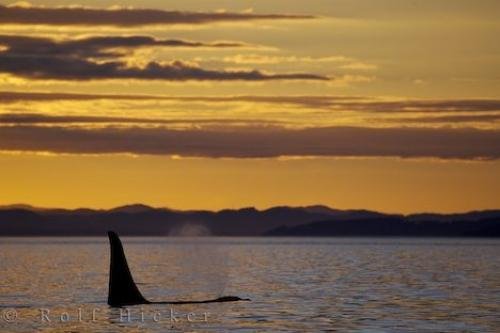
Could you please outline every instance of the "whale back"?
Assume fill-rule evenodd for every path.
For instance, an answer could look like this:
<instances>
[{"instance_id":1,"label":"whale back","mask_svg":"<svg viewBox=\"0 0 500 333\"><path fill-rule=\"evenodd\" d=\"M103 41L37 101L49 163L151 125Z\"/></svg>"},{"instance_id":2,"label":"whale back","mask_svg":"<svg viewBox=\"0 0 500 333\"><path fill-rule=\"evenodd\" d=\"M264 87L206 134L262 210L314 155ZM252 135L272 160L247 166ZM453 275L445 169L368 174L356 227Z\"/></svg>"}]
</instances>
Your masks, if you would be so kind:
<instances>
[{"instance_id":1,"label":"whale back","mask_svg":"<svg viewBox=\"0 0 500 333\"><path fill-rule=\"evenodd\" d=\"M117 234L109 230L108 235L110 243L110 248L111 252L110 259L109 289L108 294L108 304L111 306L118 306L150 303L141 294L134 281L130 272L124 252L122 244Z\"/></svg>"}]
</instances>

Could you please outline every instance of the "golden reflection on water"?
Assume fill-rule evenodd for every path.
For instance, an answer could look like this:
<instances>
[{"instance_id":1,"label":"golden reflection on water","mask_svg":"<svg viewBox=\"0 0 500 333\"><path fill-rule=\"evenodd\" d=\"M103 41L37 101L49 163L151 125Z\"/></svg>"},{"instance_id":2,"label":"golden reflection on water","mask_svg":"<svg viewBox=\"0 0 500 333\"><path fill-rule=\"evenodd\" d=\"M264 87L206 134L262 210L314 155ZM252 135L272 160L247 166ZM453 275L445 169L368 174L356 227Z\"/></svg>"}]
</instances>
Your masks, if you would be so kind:
<instances>
[{"instance_id":1,"label":"golden reflection on water","mask_svg":"<svg viewBox=\"0 0 500 333\"><path fill-rule=\"evenodd\" d=\"M290 239L238 238L123 238L125 249L133 275L143 294L150 300L205 299L227 294L252 298L251 302L175 306L165 305L147 305L127 307L131 314L130 323L123 316L122 309L111 309L106 304L108 276L108 241L104 238L0 238L0 313L14 308L19 316L14 323L0 319L0 330L11 332L39 331L56 332L81 331L97 332L122 331L132 332L196 331L307 331L330 330L337 331L432 332L478 331L493 332L500 327L500 260L498 256L500 240L405 239ZM41 321L41 309L50 310L50 322ZM176 323L170 320L171 311L181 318ZM191 323L184 316L190 312L196 316ZM67 313L69 320L61 321L61 315ZM153 320L154 313L161 313L158 321ZM96 310L96 320L91 319ZM208 318L202 321L204 312ZM79 308L82 314L78 321Z\"/></svg>"}]
</instances>

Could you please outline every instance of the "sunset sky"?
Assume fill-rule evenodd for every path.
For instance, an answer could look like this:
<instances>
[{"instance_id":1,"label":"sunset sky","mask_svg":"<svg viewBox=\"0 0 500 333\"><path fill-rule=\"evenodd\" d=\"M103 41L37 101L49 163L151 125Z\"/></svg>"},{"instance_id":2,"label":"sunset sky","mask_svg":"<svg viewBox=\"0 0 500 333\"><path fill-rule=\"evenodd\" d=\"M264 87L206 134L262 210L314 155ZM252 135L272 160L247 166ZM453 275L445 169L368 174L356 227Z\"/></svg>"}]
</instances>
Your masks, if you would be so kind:
<instances>
[{"instance_id":1,"label":"sunset sky","mask_svg":"<svg viewBox=\"0 0 500 333\"><path fill-rule=\"evenodd\" d=\"M0 204L24 203L46 207L83 207L106 208L135 202L179 209L211 209L321 204L342 209L359 208L402 213L427 211L448 212L500 208L500 30L500 2L496 0L367 0L159 1L61 1L3 2L0 6Z\"/></svg>"}]
</instances>

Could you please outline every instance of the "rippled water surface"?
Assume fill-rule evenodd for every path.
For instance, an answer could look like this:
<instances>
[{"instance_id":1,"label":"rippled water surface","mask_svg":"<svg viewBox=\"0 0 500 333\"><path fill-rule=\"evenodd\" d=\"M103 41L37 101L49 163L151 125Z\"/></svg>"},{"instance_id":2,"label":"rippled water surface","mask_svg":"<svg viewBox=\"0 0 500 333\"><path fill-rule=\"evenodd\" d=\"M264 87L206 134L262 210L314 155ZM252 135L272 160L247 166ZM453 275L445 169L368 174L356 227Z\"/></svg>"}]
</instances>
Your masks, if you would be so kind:
<instances>
[{"instance_id":1,"label":"rippled water surface","mask_svg":"<svg viewBox=\"0 0 500 333\"><path fill-rule=\"evenodd\" d=\"M65 332L164 331L273 331L408 332L500 332L500 240L335 238L312 239L308 238L122 238L132 273L144 296L151 300L205 299L227 294L252 298L251 302L175 306L165 305L132 306L125 309L111 309L106 305L109 257L107 238L0 238L0 330L7 332L57 331Z\"/></svg>"}]
</instances>

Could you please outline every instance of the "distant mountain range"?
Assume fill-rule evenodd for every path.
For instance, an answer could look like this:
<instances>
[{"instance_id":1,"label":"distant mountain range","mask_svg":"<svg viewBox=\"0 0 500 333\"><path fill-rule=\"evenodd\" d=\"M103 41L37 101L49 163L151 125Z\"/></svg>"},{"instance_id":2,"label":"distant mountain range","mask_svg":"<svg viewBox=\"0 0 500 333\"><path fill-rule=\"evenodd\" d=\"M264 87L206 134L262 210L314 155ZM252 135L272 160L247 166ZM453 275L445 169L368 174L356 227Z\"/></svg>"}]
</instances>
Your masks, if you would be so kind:
<instances>
[{"instance_id":1,"label":"distant mountain range","mask_svg":"<svg viewBox=\"0 0 500 333\"><path fill-rule=\"evenodd\" d=\"M108 230L113 230L122 235L151 236L207 236L211 235L220 236L424 236L447 237L500 237L500 210L477 211L458 214L419 214L403 215L387 214L365 210L339 210L324 206L289 207L283 206L260 210L254 208L228 209L214 212L202 210L182 211L163 208L155 208L140 204L128 205L107 210L100 210L83 208L73 210L53 208L39 208L21 204L17 205L0 206L0 236L102 236Z\"/></svg>"}]
</instances>

